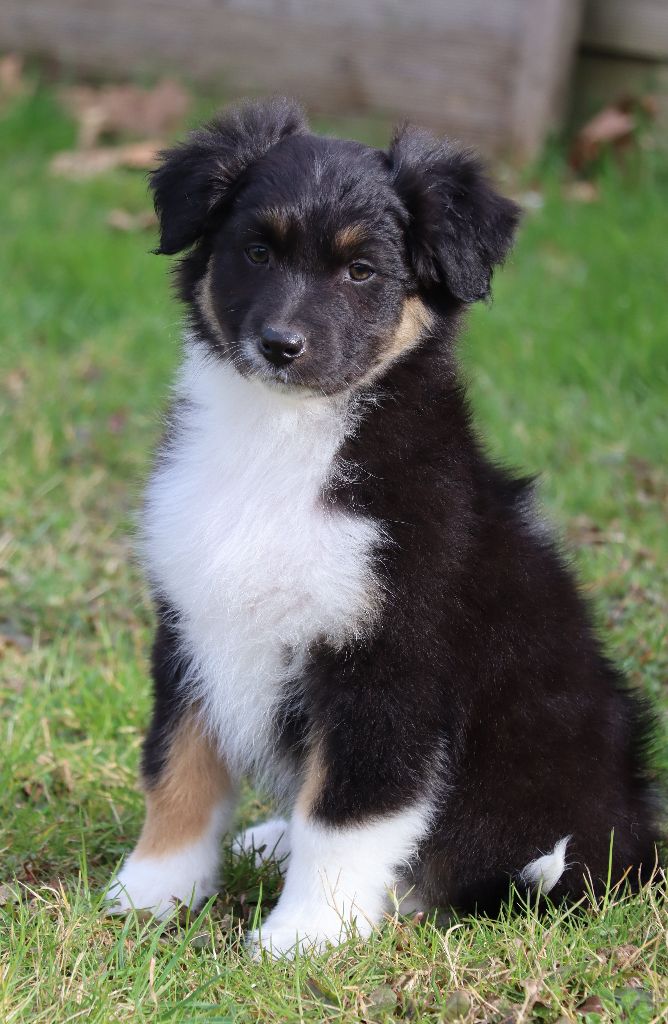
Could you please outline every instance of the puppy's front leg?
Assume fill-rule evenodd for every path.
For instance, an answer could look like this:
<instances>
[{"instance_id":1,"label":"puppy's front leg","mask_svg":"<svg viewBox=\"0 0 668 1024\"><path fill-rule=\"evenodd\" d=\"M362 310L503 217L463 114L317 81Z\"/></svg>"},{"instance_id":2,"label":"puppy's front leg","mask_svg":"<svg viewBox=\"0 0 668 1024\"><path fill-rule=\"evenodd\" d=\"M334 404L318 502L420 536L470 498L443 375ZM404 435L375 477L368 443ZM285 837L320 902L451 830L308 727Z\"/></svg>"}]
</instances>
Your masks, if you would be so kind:
<instances>
[{"instance_id":1,"label":"puppy's front leg","mask_svg":"<svg viewBox=\"0 0 668 1024\"><path fill-rule=\"evenodd\" d=\"M151 910L158 917L167 916L174 908L175 900L195 907L202 904L217 888L221 838L228 824L235 805L235 788L221 759L203 730L195 712L190 710L176 723L172 724L163 764L155 776L145 777L146 817L139 841L110 887L108 897L113 903L112 911L119 913L131 908Z\"/></svg>"},{"instance_id":2,"label":"puppy's front leg","mask_svg":"<svg viewBox=\"0 0 668 1024\"><path fill-rule=\"evenodd\" d=\"M389 907L388 892L397 879L398 867L410 859L428 827L430 811L428 801L413 800L387 814L362 813L351 823L333 823L323 811L324 804L314 797L314 779L312 774L300 794L290 824L290 855L284 887L278 903L259 930L249 937L251 949L257 954L262 947L275 957L293 955L298 947L319 950L327 944L344 940L352 925L362 937L368 936Z\"/></svg>"}]
</instances>

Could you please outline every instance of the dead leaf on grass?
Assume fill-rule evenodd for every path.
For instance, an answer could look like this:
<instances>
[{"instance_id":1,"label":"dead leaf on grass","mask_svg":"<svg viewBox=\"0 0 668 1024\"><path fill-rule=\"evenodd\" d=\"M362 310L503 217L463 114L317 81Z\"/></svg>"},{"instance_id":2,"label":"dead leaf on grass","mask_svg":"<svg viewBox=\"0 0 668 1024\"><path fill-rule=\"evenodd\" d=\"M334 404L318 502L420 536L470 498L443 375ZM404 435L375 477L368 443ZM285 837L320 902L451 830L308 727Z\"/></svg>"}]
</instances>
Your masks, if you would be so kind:
<instances>
[{"instance_id":1,"label":"dead leaf on grass","mask_svg":"<svg viewBox=\"0 0 668 1024\"><path fill-rule=\"evenodd\" d=\"M190 97L181 84L167 77L150 90L133 84L109 85L98 87L79 85L65 88L60 91L61 102L79 124L78 146L85 149L94 148L101 138L127 136L138 138L146 138L170 133L180 126L190 107Z\"/></svg>"},{"instance_id":2,"label":"dead leaf on grass","mask_svg":"<svg viewBox=\"0 0 668 1024\"><path fill-rule=\"evenodd\" d=\"M638 456L630 456L628 460L629 467L638 488L636 495L640 503L647 503L653 500L668 503L668 478L662 468Z\"/></svg>"},{"instance_id":3,"label":"dead leaf on grass","mask_svg":"<svg viewBox=\"0 0 668 1024\"><path fill-rule=\"evenodd\" d=\"M612 949L612 956L615 963L619 968L626 968L632 965L640 954L641 951L639 947L633 944L622 944Z\"/></svg>"},{"instance_id":4,"label":"dead leaf on grass","mask_svg":"<svg viewBox=\"0 0 668 1024\"><path fill-rule=\"evenodd\" d=\"M471 1004L470 996L463 990L454 990L447 998L443 1010L442 1017L444 1021L454 1021L462 1019L468 1014Z\"/></svg>"},{"instance_id":5,"label":"dead leaf on grass","mask_svg":"<svg viewBox=\"0 0 668 1024\"><path fill-rule=\"evenodd\" d=\"M26 383L28 379L28 373L23 369L13 369L4 375L4 384L7 391L13 399L20 399L24 393Z\"/></svg>"},{"instance_id":6,"label":"dead leaf on grass","mask_svg":"<svg viewBox=\"0 0 668 1024\"><path fill-rule=\"evenodd\" d=\"M398 997L390 985L384 984L379 986L369 994L367 1002L366 1017L371 1021L381 1021L388 1015L393 1013L397 1006L398 1002Z\"/></svg>"},{"instance_id":7,"label":"dead leaf on grass","mask_svg":"<svg viewBox=\"0 0 668 1024\"><path fill-rule=\"evenodd\" d=\"M635 120L632 114L615 106L610 106L600 111L583 126L577 134L571 150L571 163L577 170L592 162L606 148L614 146L618 148L629 143L633 136L636 126Z\"/></svg>"},{"instance_id":8,"label":"dead leaf on grass","mask_svg":"<svg viewBox=\"0 0 668 1024\"><path fill-rule=\"evenodd\" d=\"M562 190L562 194L565 199L570 201L582 203L592 203L597 201L600 197L600 191L597 185L593 182L585 180L576 180L566 184Z\"/></svg>"},{"instance_id":9,"label":"dead leaf on grass","mask_svg":"<svg viewBox=\"0 0 668 1024\"><path fill-rule=\"evenodd\" d=\"M23 653L27 653L32 649L33 643L32 638L10 623L4 623L0 625L0 656L4 650L10 647L14 648Z\"/></svg>"},{"instance_id":10,"label":"dead leaf on grass","mask_svg":"<svg viewBox=\"0 0 668 1024\"><path fill-rule=\"evenodd\" d=\"M577 134L571 147L570 158L573 167L579 169L592 162L606 149L611 150L616 154L620 154L634 142L638 142L638 134L645 120L655 118L658 110L656 97L646 94L622 96L614 103L601 110L586 123Z\"/></svg>"},{"instance_id":11,"label":"dead leaf on grass","mask_svg":"<svg viewBox=\"0 0 668 1024\"><path fill-rule=\"evenodd\" d=\"M0 109L12 101L28 93L30 87L24 76L24 61L22 56L14 53L10 53L0 57Z\"/></svg>"},{"instance_id":12,"label":"dead leaf on grass","mask_svg":"<svg viewBox=\"0 0 668 1024\"><path fill-rule=\"evenodd\" d=\"M49 167L52 174L75 180L82 180L102 174L121 167L142 170L153 168L157 161L158 154L165 144L156 140L148 140L142 142L126 144L121 146L99 147L87 150L65 151L57 154L52 158Z\"/></svg>"},{"instance_id":13,"label":"dead leaf on grass","mask_svg":"<svg viewBox=\"0 0 668 1024\"><path fill-rule=\"evenodd\" d=\"M74 780L70 766L67 761L62 761L58 767L58 775L63 785L68 793L72 793L75 788Z\"/></svg>"},{"instance_id":14,"label":"dead leaf on grass","mask_svg":"<svg viewBox=\"0 0 668 1024\"><path fill-rule=\"evenodd\" d=\"M577 1008L577 1013L581 1014L596 1013L604 1013L604 1007L600 997L596 995L588 996Z\"/></svg>"},{"instance_id":15,"label":"dead leaf on grass","mask_svg":"<svg viewBox=\"0 0 668 1024\"><path fill-rule=\"evenodd\" d=\"M151 230L157 225L157 215L152 211L143 211L135 213L119 208L110 210L106 218L106 224L115 230L122 232L134 232Z\"/></svg>"}]
</instances>

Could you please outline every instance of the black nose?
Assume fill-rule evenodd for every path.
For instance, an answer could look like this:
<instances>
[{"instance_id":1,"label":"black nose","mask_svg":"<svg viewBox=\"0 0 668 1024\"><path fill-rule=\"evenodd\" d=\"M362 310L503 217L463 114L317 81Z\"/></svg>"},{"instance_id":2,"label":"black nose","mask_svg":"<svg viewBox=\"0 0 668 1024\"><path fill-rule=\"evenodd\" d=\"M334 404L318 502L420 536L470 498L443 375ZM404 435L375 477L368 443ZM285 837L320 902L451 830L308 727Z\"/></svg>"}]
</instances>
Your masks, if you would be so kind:
<instances>
[{"instance_id":1,"label":"black nose","mask_svg":"<svg viewBox=\"0 0 668 1024\"><path fill-rule=\"evenodd\" d=\"M285 365L299 357L304 352L305 342L304 337L295 331L287 328L278 328L266 326L262 329L259 347L262 354L268 361L277 366Z\"/></svg>"}]
</instances>

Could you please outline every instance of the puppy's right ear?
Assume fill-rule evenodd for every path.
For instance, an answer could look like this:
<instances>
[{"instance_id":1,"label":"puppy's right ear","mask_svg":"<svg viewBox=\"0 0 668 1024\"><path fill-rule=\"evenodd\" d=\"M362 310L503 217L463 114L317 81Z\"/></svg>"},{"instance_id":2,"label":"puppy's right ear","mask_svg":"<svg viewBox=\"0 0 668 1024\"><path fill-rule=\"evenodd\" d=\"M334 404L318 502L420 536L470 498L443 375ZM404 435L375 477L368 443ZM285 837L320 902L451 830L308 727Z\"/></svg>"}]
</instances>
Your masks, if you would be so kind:
<instances>
[{"instance_id":1,"label":"puppy's right ear","mask_svg":"<svg viewBox=\"0 0 668 1024\"><path fill-rule=\"evenodd\" d=\"M267 101L249 102L227 112L204 127L192 132L184 142L162 153L160 166L152 172L149 179L160 224L160 245L156 252L171 255L193 245L203 234L210 216L232 198L243 172L286 136L304 133L308 128L302 108L294 101L282 98L274 98Z\"/></svg>"}]
</instances>

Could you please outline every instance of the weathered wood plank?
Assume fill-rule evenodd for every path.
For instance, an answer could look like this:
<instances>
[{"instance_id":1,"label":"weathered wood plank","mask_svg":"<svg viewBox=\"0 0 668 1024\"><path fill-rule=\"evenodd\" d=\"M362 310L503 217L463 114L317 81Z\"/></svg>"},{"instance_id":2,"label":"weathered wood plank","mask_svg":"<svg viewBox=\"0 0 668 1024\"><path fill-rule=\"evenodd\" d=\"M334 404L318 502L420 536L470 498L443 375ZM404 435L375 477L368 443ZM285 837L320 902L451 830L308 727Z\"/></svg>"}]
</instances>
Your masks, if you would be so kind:
<instances>
[{"instance_id":1,"label":"weathered wood plank","mask_svg":"<svg viewBox=\"0 0 668 1024\"><path fill-rule=\"evenodd\" d=\"M521 42L516 56L517 66L514 84L513 107L510 121L513 145L521 157L530 156L537 151L549 131L554 130L563 117L576 46L581 26L582 6L579 0L547 0L541 3L527 4L521 22Z\"/></svg>"},{"instance_id":2,"label":"weathered wood plank","mask_svg":"<svg viewBox=\"0 0 668 1024\"><path fill-rule=\"evenodd\" d=\"M449 0L365 0L177 0L2 0L0 7L0 48L47 54L81 71L115 76L151 73L184 75L193 80L222 86L227 95L280 91L295 94L316 109L326 112L372 111L417 120L489 151L510 150L523 156L534 153L555 121L575 44L575 26L582 0Z\"/></svg>"},{"instance_id":3,"label":"weathered wood plank","mask_svg":"<svg viewBox=\"0 0 668 1024\"><path fill-rule=\"evenodd\" d=\"M668 59L668 0L586 0L582 42L587 48L614 54L625 54L654 59Z\"/></svg>"}]
</instances>

